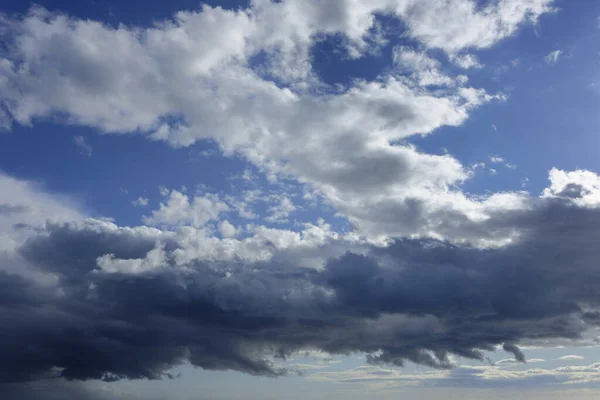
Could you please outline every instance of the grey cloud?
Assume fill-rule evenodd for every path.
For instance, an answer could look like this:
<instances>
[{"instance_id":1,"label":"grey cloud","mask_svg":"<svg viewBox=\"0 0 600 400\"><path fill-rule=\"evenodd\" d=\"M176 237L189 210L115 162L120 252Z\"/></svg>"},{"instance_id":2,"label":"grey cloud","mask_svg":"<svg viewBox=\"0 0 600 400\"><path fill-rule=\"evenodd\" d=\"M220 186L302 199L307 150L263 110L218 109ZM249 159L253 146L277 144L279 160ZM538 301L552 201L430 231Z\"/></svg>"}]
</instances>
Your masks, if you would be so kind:
<instances>
[{"instance_id":1,"label":"grey cloud","mask_svg":"<svg viewBox=\"0 0 600 400\"><path fill-rule=\"evenodd\" d=\"M517 361L524 363L526 362L525 356L524 354L516 345L508 343L503 344L503 349L507 352L512 353Z\"/></svg>"},{"instance_id":2,"label":"grey cloud","mask_svg":"<svg viewBox=\"0 0 600 400\"><path fill-rule=\"evenodd\" d=\"M28 207L20 205L2 204L0 204L0 216L7 215L11 215L23 213L28 211L29 209Z\"/></svg>"},{"instance_id":3,"label":"grey cloud","mask_svg":"<svg viewBox=\"0 0 600 400\"><path fill-rule=\"evenodd\" d=\"M106 252L125 259L144 257L157 240L155 230L118 229L107 225L49 224L20 248L19 255L39 269L58 275L58 286L46 286L4 273L1 277L0 323L7 328L0 333L1 381L31 381L50 374L53 367L60 367L60 376L73 380L159 379L167 376L171 368L185 362L210 370L236 370L255 375L277 376L291 372L279 366L278 358L284 358L298 350L318 349L333 354L366 353L369 363L402 366L407 361L438 368L451 368L450 354L484 361L484 351L493 351L499 345L522 361L524 357L518 346L519 341L579 337L595 324L600 300L596 290L600 284L598 235L600 210L575 206L566 199L543 199L531 210L501 213L522 233L515 243L492 250L431 240L398 240L386 247L372 247L361 254L351 251L330 259L323 269L299 267L283 252L268 262L194 262L183 267L171 261L162 268L138 274L104 273L98 270L95 259ZM168 236L164 238L167 255L179 247L178 243ZM483 225L494 230L499 221L492 219Z\"/></svg>"}]
</instances>

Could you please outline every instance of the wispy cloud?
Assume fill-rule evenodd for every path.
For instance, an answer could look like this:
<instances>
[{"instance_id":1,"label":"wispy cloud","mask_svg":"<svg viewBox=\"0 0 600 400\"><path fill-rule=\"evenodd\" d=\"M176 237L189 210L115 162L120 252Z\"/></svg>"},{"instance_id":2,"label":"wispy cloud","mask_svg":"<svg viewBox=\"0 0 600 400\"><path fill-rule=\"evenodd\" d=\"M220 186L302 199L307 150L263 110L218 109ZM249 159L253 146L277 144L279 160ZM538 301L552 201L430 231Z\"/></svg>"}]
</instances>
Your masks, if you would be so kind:
<instances>
[{"instance_id":1,"label":"wispy cloud","mask_svg":"<svg viewBox=\"0 0 600 400\"><path fill-rule=\"evenodd\" d=\"M79 150L81 155L88 157L92 157L92 147L88 144L83 136L75 136L74 138L74 142L76 146L77 146Z\"/></svg>"},{"instance_id":2,"label":"wispy cloud","mask_svg":"<svg viewBox=\"0 0 600 400\"><path fill-rule=\"evenodd\" d=\"M148 198L140 197L139 198L133 201L132 204L136 207L144 207L148 205L149 204L149 200Z\"/></svg>"},{"instance_id":3,"label":"wispy cloud","mask_svg":"<svg viewBox=\"0 0 600 400\"><path fill-rule=\"evenodd\" d=\"M555 50L546 55L544 59L545 59L546 62L550 64L554 64L558 62L560 58L563 53L561 50Z\"/></svg>"}]
</instances>

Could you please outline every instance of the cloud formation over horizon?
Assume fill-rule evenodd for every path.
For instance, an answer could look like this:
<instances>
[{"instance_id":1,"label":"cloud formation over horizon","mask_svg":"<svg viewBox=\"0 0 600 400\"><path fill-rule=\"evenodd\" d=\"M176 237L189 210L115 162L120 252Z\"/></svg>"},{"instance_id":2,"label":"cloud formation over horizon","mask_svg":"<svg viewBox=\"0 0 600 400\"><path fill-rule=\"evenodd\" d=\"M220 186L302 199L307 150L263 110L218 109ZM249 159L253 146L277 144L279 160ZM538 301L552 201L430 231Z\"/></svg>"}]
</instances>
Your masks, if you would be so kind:
<instances>
[{"instance_id":1,"label":"cloud formation over horizon","mask_svg":"<svg viewBox=\"0 0 600 400\"><path fill-rule=\"evenodd\" d=\"M168 376L172 368L186 362L209 370L234 370L256 375L276 376L290 372L277 361L302 350L319 350L331 354L366 353L369 363L401 366L408 361L436 368L451 368L451 355L484 361L484 353L500 346L524 363L525 357L518 347L519 342L552 339L578 340L597 326L600 312L596 290L600 280L596 265L600 224L598 206L581 206L576 195L562 191L555 195L529 199L527 208L499 212L498 217L480 222L479 231L498 229L496 223L510 224L517 233L513 242L493 249L430 239L397 239L385 246L348 241L339 248L341 238L306 236L304 244L261 242L256 235L244 239L208 238L201 228L186 227L174 232L145 227L127 228L93 219L51 223L30 232L22 245L2 256L0 279L2 333L0 351L4 356L0 374L4 382L30 381L54 375L77 380L155 379ZM251 262L243 255L252 241L258 250L275 245L271 257ZM293 256L297 250L321 252L310 267L298 265ZM225 245L231 250L219 255L202 251L202 242L211 247ZM21 264L21 270L5 271L4 265Z\"/></svg>"},{"instance_id":2,"label":"cloud formation over horizon","mask_svg":"<svg viewBox=\"0 0 600 400\"><path fill-rule=\"evenodd\" d=\"M600 177L594 171L549 169L549 184L539 195L520 190L466 191L481 170L494 179L515 168L511 154L489 152L476 163L464 163L447 150L437 153L412 142L446 127L460 128L478 109L510 101L510 95L469 75L486 67L476 51L489 49L557 10L552 0L500 0L483 4L469 0L377 0L373 1L255 0L238 9L205 6L144 26L115 25L36 7L21 15L0 15L0 36L5 44L0 53L0 130L35 126L42 121L88 129L102 135L133 135L177 150L208 142L215 145L214 153L244 162L244 172L227 183L244 187L234 194L199 183L197 188L160 186L159 200L138 186L127 205L142 214L135 227L103 215L37 182L0 173L0 363L0 382L19 394L23 383L56 381L106 381L172 378L176 367L189 364L204 369L273 377L301 372L288 359L301 352L317 351L332 355L364 354L371 367L404 367L411 363L472 377L488 374L501 381L496 369L466 368L459 363L463 358L490 365L489 352L504 351L520 364L527 361L527 346L598 344L600 269ZM388 48L386 64L373 78L357 77L343 83L329 83L318 71L314 49L335 37L335 53L344 60L368 59ZM101 157L107 146L78 134L71 139L88 162ZM573 373L558 369L549 374L573 383L587 370L583 367ZM403 44L389 44L401 24ZM277 190L260 188L254 173L262 178ZM561 52L549 54L545 61L556 64ZM351 228L335 227L340 219ZM315 214L305 217L312 203Z\"/></svg>"}]
</instances>

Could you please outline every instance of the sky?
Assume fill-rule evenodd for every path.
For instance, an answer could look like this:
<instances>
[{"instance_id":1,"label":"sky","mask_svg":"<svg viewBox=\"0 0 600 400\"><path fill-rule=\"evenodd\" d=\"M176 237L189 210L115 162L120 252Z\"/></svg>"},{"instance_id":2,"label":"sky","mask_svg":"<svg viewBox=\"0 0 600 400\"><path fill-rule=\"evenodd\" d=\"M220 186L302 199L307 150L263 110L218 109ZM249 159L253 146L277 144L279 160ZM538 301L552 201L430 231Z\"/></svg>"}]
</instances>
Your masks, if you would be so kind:
<instances>
[{"instance_id":1,"label":"sky","mask_svg":"<svg viewBox=\"0 0 600 400\"><path fill-rule=\"evenodd\" d=\"M560 0L279 0L222 1L5 0L0 5L0 397L10 399L156 400L361 399L596 399L600 390L600 134L600 3Z\"/></svg>"}]
</instances>

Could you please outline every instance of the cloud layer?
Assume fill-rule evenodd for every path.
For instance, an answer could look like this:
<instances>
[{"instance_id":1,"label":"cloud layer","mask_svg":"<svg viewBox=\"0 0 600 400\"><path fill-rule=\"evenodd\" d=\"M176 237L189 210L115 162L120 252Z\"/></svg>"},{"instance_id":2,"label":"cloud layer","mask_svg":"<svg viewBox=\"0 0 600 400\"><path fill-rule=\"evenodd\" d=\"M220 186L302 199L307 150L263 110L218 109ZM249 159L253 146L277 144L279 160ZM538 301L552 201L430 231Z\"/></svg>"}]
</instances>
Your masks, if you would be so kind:
<instances>
[{"instance_id":1,"label":"cloud layer","mask_svg":"<svg viewBox=\"0 0 600 400\"><path fill-rule=\"evenodd\" d=\"M4 356L0 374L4 382L31 381L46 376L60 376L70 379L154 379L167 376L172 368L185 362L210 370L236 370L255 375L275 376L289 373L278 360L301 350L320 350L331 354L366 353L369 363L402 366L407 361L437 368L451 368L451 355L484 361L484 351L494 351L498 345L521 361L526 358L518 347L518 342L551 339L576 340L597 325L600 276L596 267L600 214L597 207L581 206L571 194L529 199L525 208L500 212L498 216L479 223L478 230L496 230L500 221L517 232L513 242L497 248L481 248L428 239L398 239L386 246L375 246L325 234L314 236L305 231L303 241L260 241L260 234L245 239L209 238L202 228L186 227L174 232L145 227L122 228L110 223L90 219L67 223L47 223L43 229L32 231L14 253L5 252L0 266L0 321L6 328L1 332L0 351ZM4 270L13 261L52 279L34 281L22 273ZM309 268L294 260L297 252L316 254ZM248 248L271 250L270 256L250 261ZM229 252L215 253L214 247L228 246ZM211 244L205 252L197 245L203 241Z\"/></svg>"}]
</instances>

